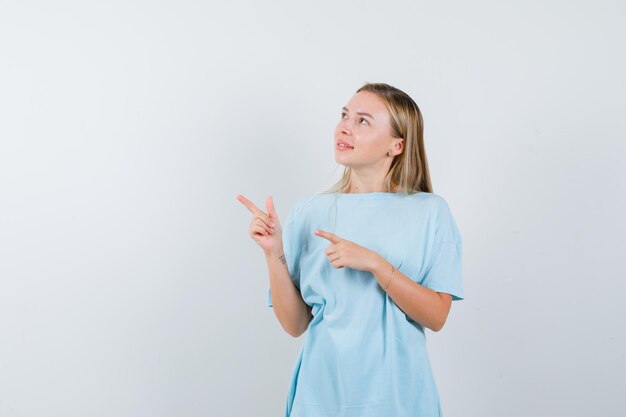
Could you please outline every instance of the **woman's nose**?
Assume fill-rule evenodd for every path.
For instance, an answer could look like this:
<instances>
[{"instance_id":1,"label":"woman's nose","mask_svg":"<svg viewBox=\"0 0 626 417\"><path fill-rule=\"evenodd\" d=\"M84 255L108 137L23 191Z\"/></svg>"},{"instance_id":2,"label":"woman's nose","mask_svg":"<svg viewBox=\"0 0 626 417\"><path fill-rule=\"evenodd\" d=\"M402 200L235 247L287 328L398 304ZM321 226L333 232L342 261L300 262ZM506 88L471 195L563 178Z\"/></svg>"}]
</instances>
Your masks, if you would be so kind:
<instances>
[{"instance_id":1,"label":"woman's nose","mask_svg":"<svg viewBox=\"0 0 626 417\"><path fill-rule=\"evenodd\" d=\"M349 134L350 132L349 120L344 120L340 122L340 131L345 134Z\"/></svg>"}]
</instances>

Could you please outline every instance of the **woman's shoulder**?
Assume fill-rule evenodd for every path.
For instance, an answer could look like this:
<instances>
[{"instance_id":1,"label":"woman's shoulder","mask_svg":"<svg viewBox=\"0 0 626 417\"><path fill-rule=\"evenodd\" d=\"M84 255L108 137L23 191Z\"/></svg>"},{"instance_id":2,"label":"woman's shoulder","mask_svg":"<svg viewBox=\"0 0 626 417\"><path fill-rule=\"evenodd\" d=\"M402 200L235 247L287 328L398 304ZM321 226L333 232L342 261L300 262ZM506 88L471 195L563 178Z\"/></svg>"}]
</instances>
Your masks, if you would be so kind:
<instances>
[{"instance_id":1,"label":"woman's shoulder","mask_svg":"<svg viewBox=\"0 0 626 417\"><path fill-rule=\"evenodd\" d=\"M413 203L410 208L411 211L418 211L433 221L438 221L452 216L452 211L446 198L439 194L431 192L419 192L412 196L411 200Z\"/></svg>"},{"instance_id":2,"label":"woman's shoulder","mask_svg":"<svg viewBox=\"0 0 626 417\"><path fill-rule=\"evenodd\" d=\"M296 213L315 211L317 209L323 209L328 203L332 198L332 194L328 193L318 193L314 194L307 194L299 196L295 201L291 209Z\"/></svg>"},{"instance_id":3,"label":"woman's shoulder","mask_svg":"<svg viewBox=\"0 0 626 417\"><path fill-rule=\"evenodd\" d=\"M429 202L435 206L441 207L445 207L449 205L448 204L445 198L441 195L436 193L431 192L429 193L423 193L421 194L425 194Z\"/></svg>"},{"instance_id":4,"label":"woman's shoulder","mask_svg":"<svg viewBox=\"0 0 626 417\"><path fill-rule=\"evenodd\" d=\"M431 192L420 191L409 195L412 200L420 203L421 204L426 204L434 208L439 208L446 207L448 204L444 197L439 194Z\"/></svg>"},{"instance_id":5,"label":"woman's shoulder","mask_svg":"<svg viewBox=\"0 0 626 417\"><path fill-rule=\"evenodd\" d=\"M297 197L289 210L288 218L293 219L300 216L302 213L307 211L311 209L312 204L316 199L316 195L302 195Z\"/></svg>"},{"instance_id":6,"label":"woman's shoulder","mask_svg":"<svg viewBox=\"0 0 626 417\"><path fill-rule=\"evenodd\" d=\"M314 216L313 217L321 213L327 213L330 206L332 206L334 199L336 199L336 195L332 193L328 193L318 192L319 193L301 195L295 199L289 211L289 217L294 219L298 218L302 219L307 217Z\"/></svg>"}]
</instances>

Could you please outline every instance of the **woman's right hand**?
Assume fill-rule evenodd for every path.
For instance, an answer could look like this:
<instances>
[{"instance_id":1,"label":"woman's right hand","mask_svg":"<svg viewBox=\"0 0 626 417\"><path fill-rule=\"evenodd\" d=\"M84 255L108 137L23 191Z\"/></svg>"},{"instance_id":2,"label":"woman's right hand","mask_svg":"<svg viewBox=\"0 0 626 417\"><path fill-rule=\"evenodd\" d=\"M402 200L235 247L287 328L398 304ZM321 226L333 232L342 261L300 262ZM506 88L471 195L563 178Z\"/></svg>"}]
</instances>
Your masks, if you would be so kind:
<instances>
[{"instance_id":1,"label":"woman's right hand","mask_svg":"<svg viewBox=\"0 0 626 417\"><path fill-rule=\"evenodd\" d=\"M239 193L236 197L253 215L253 217L248 230L250 235L263 250L266 254L273 253L280 255L282 254L282 228L277 214L274 207L272 197L268 195L266 202L267 214L258 208L250 201Z\"/></svg>"}]
</instances>

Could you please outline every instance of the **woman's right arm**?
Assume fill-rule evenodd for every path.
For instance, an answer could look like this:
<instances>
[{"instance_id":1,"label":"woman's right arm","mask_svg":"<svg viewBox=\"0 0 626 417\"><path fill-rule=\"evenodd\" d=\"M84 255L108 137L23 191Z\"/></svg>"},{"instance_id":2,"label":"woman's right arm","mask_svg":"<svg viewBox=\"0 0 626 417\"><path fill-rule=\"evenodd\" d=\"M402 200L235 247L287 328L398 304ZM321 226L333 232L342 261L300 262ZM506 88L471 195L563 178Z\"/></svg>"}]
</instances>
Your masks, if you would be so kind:
<instances>
[{"instance_id":1,"label":"woman's right arm","mask_svg":"<svg viewBox=\"0 0 626 417\"><path fill-rule=\"evenodd\" d=\"M312 317L311 308L304 301L298 289L292 281L284 255L282 239L282 227L270 195L266 200L267 213L261 210L241 194L237 194L236 199L244 204L253 215L249 230L249 234L260 246L265 254L269 272L272 307L279 321L286 332L294 337L298 337L305 332Z\"/></svg>"},{"instance_id":2,"label":"woman's right arm","mask_svg":"<svg viewBox=\"0 0 626 417\"><path fill-rule=\"evenodd\" d=\"M265 252L269 275L271 294L271 299L274 312L284 330L293 337L298 337L306 331L309 323L312 318L311 310L311 306L305 303L300 292L294 284L290 276L282 248L278 251Z\"/></svg>"}]
</instances>

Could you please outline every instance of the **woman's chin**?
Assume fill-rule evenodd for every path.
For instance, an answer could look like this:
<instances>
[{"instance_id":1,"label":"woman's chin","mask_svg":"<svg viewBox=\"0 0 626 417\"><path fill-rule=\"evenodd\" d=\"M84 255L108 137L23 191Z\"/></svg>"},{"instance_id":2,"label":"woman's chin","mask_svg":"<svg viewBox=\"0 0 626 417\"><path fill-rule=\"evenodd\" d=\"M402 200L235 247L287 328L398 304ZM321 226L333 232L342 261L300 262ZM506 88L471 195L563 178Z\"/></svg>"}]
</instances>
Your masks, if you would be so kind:
<instances>
[{"instance_id":1,"label":"woman's chin","mask_svg":"<svg viewBox=\"0 0 626 417\"><path fill-rule=\"evenodd\" d=\"M335 157L335 162L340 165L347 167L350 167L350 164L345 162L347 161L343 160L343 159L344 158L339 158Z\"/></svg>"}]
</instances>

